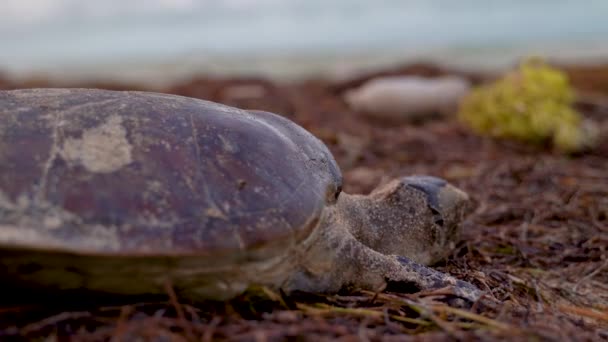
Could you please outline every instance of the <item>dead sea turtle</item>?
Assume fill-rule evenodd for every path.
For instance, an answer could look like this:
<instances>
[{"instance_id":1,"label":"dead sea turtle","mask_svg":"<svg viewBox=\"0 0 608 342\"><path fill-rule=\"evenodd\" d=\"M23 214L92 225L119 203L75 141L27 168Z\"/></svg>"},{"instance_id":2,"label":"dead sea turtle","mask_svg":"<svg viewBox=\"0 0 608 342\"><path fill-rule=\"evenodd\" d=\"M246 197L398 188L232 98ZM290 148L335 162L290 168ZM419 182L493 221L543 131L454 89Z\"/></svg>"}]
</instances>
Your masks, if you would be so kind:
<instances>
[{"instance_id":1,"label":"dead sea turtle","mask_svg":"<svg viewBox=\"0 0 608 342\"><path fill-rule=\"evenodd\" d=\"M451 287L457 296L475 301L481 293L473 285L423 266L447 255L466 207L467 195L439 178L420 176L399 178L364 196L341 193L341 173L332 155L322 142L290 120L267 112L247 111L197 99L145 92L120 92L86 89L35 89L0 92L0 271L3 281L55 289L84 289L120 294L164 293L169 282L182 297L194 299L226 299L237 295L253 284L286 290L329 292L348 286L379 290L390 281L410 283L421 289Z\"/></svg>"}]
</instances>

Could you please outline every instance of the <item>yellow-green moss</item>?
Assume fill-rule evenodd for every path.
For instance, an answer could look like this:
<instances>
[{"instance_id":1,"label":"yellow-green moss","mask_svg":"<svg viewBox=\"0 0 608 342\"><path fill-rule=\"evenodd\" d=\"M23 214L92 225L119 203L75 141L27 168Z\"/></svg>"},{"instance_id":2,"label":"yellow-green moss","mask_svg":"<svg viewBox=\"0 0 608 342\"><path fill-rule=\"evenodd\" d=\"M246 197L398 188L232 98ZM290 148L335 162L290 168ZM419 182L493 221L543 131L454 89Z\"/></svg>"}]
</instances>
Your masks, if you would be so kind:
<instances>
[{"instance_id":1,"label":"yellow-green moss","mask_svg":"<svg viewBox=\"0 0 608 342\"><path fill-rule=\"evenodd\" d=\"M508 138L536 144L541 144L551 140L556 149L565 152L574 152L590 146L593 142L595 134L582 121L580 114L573 109L574 92L566 75L562 72L549 66L537 59L531 59L521 64L519 68L493 83L476 88L462 100L459 116L462 121L477 133L499 138Z\"/></svg>"}]
</instances>

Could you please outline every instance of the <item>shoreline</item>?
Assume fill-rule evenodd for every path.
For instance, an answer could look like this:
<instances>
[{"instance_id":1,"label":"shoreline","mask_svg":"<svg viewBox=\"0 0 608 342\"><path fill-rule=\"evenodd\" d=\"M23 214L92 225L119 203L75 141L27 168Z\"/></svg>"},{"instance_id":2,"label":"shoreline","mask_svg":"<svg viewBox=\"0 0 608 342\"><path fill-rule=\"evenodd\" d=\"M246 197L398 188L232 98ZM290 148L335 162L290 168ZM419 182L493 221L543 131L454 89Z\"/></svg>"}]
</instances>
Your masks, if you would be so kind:
<instances>
[{"instance_id":1,"label":"shoreline","mask_svg":"<svg viewBox=\"0 0 608 342\"><path fill-rule=\"evenodd\" d=\"M341 55L334 53L298 54L294 53L288 54L236 56L205 55L198 53L164 59L150 57L111 62L91 61L53 66L44 66L28 69L18 69L0 66L0 75L12 81L21 82L33 79L47 79L54 83L74 83L90 81L145 84L152 88L162 88L198 76L237 77L259 77L282 81L299 81L307 79L316 79L341 80L356 77L362 74L379 71L414 63L428 63L451 69L490 74L499 73L513 66L520 58L532 55L544 57L552 63L579 66L608 64L608 46L596 41L567 45L546 45L487 48L466 47L423 49L400 49L366 52L347 52Z\"/></svg>"}]
</instances>

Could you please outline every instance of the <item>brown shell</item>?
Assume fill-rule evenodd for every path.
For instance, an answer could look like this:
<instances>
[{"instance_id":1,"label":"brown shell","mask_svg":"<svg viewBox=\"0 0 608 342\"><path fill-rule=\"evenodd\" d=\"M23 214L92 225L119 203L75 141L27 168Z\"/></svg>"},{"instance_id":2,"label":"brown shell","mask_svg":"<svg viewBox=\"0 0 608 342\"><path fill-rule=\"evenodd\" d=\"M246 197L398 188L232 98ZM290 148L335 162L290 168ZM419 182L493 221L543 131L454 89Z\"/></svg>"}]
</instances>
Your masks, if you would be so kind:
<instances>
[{"instance_id":1,"label":"brown shell","mask_svg":"<svg viewBox=\"0 0 608 342\"><path fill-rule=\"evenodd\" d=\"M270 113L242 110L192 98L144 92L121 92L87 89L35 89L0 92L0 248L30 248L88 254L135 255L214 255L228 252L250 257L253 250L282 249L303 239L313 230L325 205L334 201L341 184L340 172L331 154L323 143L299 126L286 119Z\"/></svg>"}]
</instances>

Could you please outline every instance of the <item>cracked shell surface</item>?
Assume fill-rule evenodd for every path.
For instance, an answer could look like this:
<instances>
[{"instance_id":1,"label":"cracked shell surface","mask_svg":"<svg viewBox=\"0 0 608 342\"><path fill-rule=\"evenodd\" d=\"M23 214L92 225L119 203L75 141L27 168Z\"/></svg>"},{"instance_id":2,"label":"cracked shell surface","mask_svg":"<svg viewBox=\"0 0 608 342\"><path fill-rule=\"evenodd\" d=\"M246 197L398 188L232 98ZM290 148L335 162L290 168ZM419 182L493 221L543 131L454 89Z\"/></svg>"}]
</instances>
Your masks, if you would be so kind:
<instances>
[{"instance_id":1,"label":"cracked shell surface","mask_svg":"<svg viewBox=\"0 0 608 342\"><path fill-rule=\"evenodd\" d=\"M0 248L51 250L85 254L116 255L229 255L246 258L266 258L282 251L308 236L315 227L324 207L334 200L341 183L340 172L332 156L323 143L299 126L272 113L242 110L192 98L144 92L120 92L86 89L34 89L0 92Z\"/></svg>"}]
</instances>

